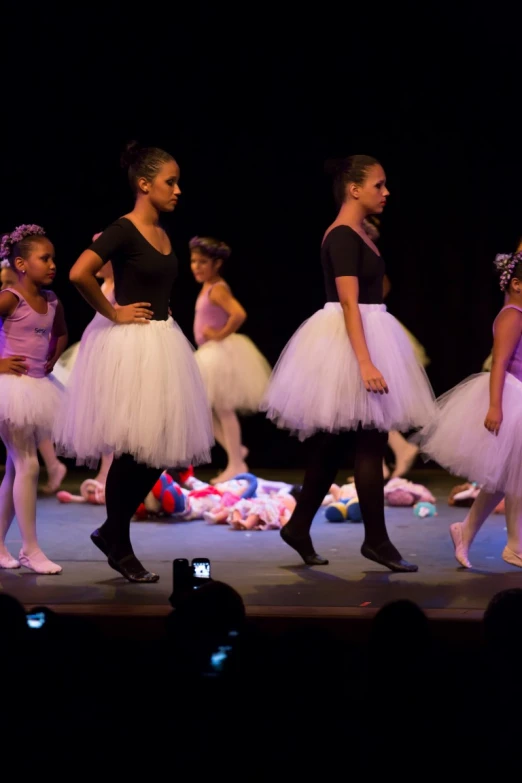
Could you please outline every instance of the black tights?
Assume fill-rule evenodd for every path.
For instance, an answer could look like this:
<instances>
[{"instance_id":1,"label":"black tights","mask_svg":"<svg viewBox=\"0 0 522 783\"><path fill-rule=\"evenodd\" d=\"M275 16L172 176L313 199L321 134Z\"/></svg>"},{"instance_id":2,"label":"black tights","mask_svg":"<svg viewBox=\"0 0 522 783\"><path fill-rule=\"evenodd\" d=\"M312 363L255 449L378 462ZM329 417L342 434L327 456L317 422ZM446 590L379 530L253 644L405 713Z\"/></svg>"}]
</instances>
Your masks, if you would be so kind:
<instances>
[{"instance_id":1,"label":"black tights","mask_svg":"<svg viewBox=\"0 0 522 783\"><path fill-rule=\"evenodd\" d=\"M345 432L338 434L319 432L308 440L309 454L302 490L291 518L286 528L292 537L303 540L308 538L314 517L335 479L336 475L344 460L355 446L355 455L354 476L365 529L365 543L370 547L375 548L389 540L385 522L382 464L387 442L387 433L359 428L356 432Z\"/></svg>"},{"instance_id":2,"label":"black tights","mask_svg":"<svg viewBox=\"0 0 522 783\"><path fill-rule=\"evenodd\" d=\"M130 527L131 519L140 504L151 490L163 471L137 462L132 455L126 453L114 459L109 471L106 484L106 496L107 518L101 529L101 533L111 546L111 555L117 560L133 552L130 537Z\"/></svg>"}]
</instances>

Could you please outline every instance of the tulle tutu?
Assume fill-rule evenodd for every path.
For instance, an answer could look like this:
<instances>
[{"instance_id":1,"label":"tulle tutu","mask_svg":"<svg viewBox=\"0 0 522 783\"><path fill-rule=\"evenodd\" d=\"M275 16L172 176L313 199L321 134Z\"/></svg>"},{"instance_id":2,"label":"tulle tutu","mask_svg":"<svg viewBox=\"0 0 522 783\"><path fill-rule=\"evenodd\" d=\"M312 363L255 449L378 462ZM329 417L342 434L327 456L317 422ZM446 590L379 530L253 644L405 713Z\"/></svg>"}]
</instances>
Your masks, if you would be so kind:
<instances>
[{"instance_id":1,"label":"tulle tutu","mask_svg":"<svg viewBox=\"0 0 522 783\"><path fill-rule=\"evenodd\" d=\"M489 407L489 373L482 373L469 378L439 398L437 415L414 439L420 446L421 452L455 475L464 477L479 484L487 491L494 492L499 491L522 496L522 383L508 372L503 391L503 420L498 437L486 430L484 423Z\"/></svg>"},{"instance_id":2,"label":"tulle tutu","mask_svg":"<svg viewBox=\"0 0 522 783\"><path fill-rule=\"evenodd\" d=\"M271 371L270 365L248 337L238 334L233 334L220 341L210 341L202 345L196 352L195 356L206 388L210 406L217 410L233 410L245 413L258 412L260 403L266 391Z\"/></svg>"},{"instance_id":3,"label":"tulle tutu","mask_svg":"<svg viewBox=\"0 0 522 783\"><path fill-rule=\"evenodd\" d=\"M76 458L77 463L95 467L103 453L130 453L139 461L158 468L175 467L209 462L213 441L211 417L205 391L191 345L171 318L166 321L151 321L147 324L116 325L102 317L92 321L83 335L78 354L64 397L64 405L53 432L59 454Z\"/></svg>"},{"instance_id":4,"label":"tulle tutu","mask_svg":"<svg viewBox=\"0 0 522 783\"><path fill-rule=\"evenodd\" d=\"M417 361L411 344L404 330L397 320L386 311L385 305L359 305L367 344L372 361L384 376L389 388L389 395L380 395L367 392L361 378L358 363L347 334L342 309L339 303L328 303L301 326L286 346L274 370L267 394L261 406L278 426L289 429L304 439L319 430L333 432L356 429L359 425L384 431L396 430L405 431L423 426L435 413L434 395L424 370Z\"/></svg>"},{"instance_id":5,"label":"tulle tutu","mask_svg":"<svg viewBox=\"0 0 522 783\"><path fill-rule=\"evenodd\" d=\"M42 378L35 378L26 375L20 376L5 374L0 374L0 421L6 421L9 426L25 432L27 436L36 435L38 442L51 436L55 419L63 400L63 386L56 380L49 376Z\"/></svg>"},{"instance_id":6,"label":"tulle tutu","mask_svg":"<svg viewBox=\"0 0 522 783\"><path fill-rule=\"evenodd\" d=\"M424 347L417 339L403 324L399 322L401 326L406 334L412 346L415 355L418 362L425 368L430 364L431 360L427 355L426 351Z\"/></svg>"},{"instance_id":7,"label":"tulle tutu","mask_svg":"<svg viewBox=\"0 0 522 783\"><path fill-rule=\"evenodd\" d=\"M80 342L77 342L68 348L62 355L54 367L52 374L63 386L67 385L73 368L79 352Z\"/></svg>"}]
</instances>

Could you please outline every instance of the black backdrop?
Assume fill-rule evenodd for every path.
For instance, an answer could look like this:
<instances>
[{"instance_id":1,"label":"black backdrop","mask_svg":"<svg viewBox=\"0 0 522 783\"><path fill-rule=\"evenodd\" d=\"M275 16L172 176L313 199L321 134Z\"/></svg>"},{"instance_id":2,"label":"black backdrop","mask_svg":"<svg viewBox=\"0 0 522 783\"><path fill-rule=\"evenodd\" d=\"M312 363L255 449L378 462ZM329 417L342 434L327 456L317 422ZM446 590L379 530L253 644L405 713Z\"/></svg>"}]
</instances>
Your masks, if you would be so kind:
<instances>
[{"instance_id":1,"label":"black backdrop","mask_svg":"<svg viewBox=\"0 0 522 783\"><path fill-rule=\"evenodd\" d=\"M226 276L250 315L245 330L273 363L295 328L323 303L318 249L323 231L335 213L330 184L323 174L324 158L359 152L376 155L386 168L392 197L383 219L381 244L393 285L388 307L423 342L432 360L428 373L438 394L479 368L490 349L491 322L502 301L491 270L494 253L512 249L522 233L520 179L522 161L518 112L517 20L496 7L482 17L466 8L446 13L442 5L346 6L323 4L309 16L299 6L172 5L168 7L112 3L59 9L57 4L7 4L3 12L2 125L1 166L3 185L1 229L9 230L21 222L41 222L56 245L59 274L54 287L64 303L72 341L76 340L93 313L68 283L67 271L93 234L130 208L132 200L117 164L121 147L129 137L168 148L180 162L183 197L175 214L167 220L181 264L175 316L189 338L197 289L189 271L187 241L194 234L215 234L234 249ZM245 438L252 447L252 465L302 465L302 452L297 443L258 417L245 423Z\"/></svg>"}]
</instances>

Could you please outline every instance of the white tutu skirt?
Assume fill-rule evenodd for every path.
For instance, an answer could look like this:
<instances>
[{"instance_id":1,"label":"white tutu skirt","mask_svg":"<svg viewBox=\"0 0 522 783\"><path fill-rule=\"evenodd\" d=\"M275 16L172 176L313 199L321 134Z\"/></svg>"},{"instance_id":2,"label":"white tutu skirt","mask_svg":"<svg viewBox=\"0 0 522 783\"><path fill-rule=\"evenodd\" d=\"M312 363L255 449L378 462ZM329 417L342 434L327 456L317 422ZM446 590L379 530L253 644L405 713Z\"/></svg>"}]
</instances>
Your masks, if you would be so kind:
<instances>
[{"instance_id":1,"label":"white tutu skirt","mask_svg":"<svg viewBox=\"0 0 522 783\"><path fill-rule=\"evenodd\" d=\"M356 429L360 426L385 431L395 430L406 431L418 428L427 423L435 412L434 396L424 370L416 359L411 343L399 322L386 311L385 305L359 305L367 344L372 362L382 373L389 387L389 394L381 395L367 392L361 377L358 363L347 334L341 304L328 303L301 326L286 346L274 370L267 393L261 407L277 425L298 434L302 440L320 430L332 432Z\"/></svg>"},{"instance_id":2,"label":"white tutu skirt","mask_svg":"<svg viewBox=\"0 0 522 783\"><path fill-rule=\"evenodd\" d=\"M6 422L9 427L23 432L28 437L36 437L38 442L50 437L53 429L55 419L60 409L63 398L63 386L51 376L40 378L0 374L0 422Z\"/></svg>"},{"instance_id":3,"label":"white tutu skirt","mask_svg":"<svg viewBox=\"0 0 522 783\"><path fill-rule=\"evenodd\" d=\"M62 355L54 367L52 375L64 386L68 384L70 376L79 352L80 342L77 342L68 348Z\"/></svg>"},{"instance_id":4,"label":"white tutu skirt","mask_svg":"<svg viewBox=\"0 0 522 783\"><path fill-rule=\"evenodd\" d=\"M209 341L201 346L196 352L195 357L201 373L211 408L218 410L232 410L244 413L258 412L260 403L266 391L271 371L270 365L248 337L238 334L233 334L220 341Z\"/></svg>"},{"instance_id":5,"label":"white tutu skirt","mask_svg":"<svg viewBox=\"0 0 522 783\"><path fill-rule=\"evenodd\" d=\"M497 437L485 428L484 423L489 407L489 373L482 373L469 378L439 398L437 416L413 439L419 443L422 453L438 463L452 473L481 485L486 491L493 492L497 491L522 496L522 383L507 373L503 393L503 421Z\"/></svg>"},{"instance_id":6,"label":"white tutu skirt","mask_svg":"<svg viewBox=\"0 0 522 783\"><path fill-rule=\"evenodd\" d=\"M204 388L191 345L171 318L166 321L151 321L147 324L117 325L101 317L92 321L83 335L78 353L64 397L64 404L54 429L54 439L60 454L76 458L77 463L95 467L101 455L113 452L117 456L129 452L139 461L158 468L175 467L209 462L213 440L211 416Z\"/></svg>"}]
</instances>

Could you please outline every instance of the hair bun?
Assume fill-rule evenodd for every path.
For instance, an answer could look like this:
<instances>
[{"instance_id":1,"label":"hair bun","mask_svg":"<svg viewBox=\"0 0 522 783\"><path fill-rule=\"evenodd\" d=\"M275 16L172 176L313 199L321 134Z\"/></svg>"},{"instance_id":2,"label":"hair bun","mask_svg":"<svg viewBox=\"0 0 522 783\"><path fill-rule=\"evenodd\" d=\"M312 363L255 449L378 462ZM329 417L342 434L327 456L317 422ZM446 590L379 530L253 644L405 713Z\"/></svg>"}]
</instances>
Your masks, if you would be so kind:
<instances>
[{"instance_id":1,"label":"hair bun","mask_svg":"<svg viewBox=\"0 0 522 783\"><path fill-rule=\"evenodd\" d=\"M134 163L135 163L139 156L142 149L141 145L134 139L126 144L125 148L121 156L121 164L122 168L127 169Z\"/></svg>"}]
</instances>

